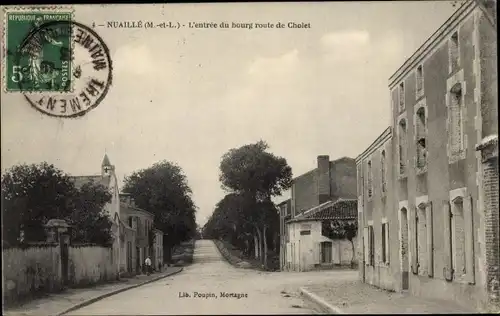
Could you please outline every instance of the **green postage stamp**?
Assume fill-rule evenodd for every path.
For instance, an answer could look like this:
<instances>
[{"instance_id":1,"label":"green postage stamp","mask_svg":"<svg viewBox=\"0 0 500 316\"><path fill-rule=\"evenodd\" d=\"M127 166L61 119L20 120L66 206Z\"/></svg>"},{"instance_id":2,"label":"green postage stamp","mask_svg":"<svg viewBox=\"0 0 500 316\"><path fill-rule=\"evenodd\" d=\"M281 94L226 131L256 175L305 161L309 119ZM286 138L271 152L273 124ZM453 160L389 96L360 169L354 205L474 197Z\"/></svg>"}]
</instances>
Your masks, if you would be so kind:
<instances>
[{"instance_id":1,"label":"green postage stamp","mask_svg":"<svg viewBox=\"0 0 500 316\"><path fill-rule=\"evenodd\" d=\"M34 9L32 10L6 11L4 23L5 29L5 51L4 72L5 88L8 93L16 91L23 92L69 92L72 88L71 64L72 48L71 27L46 27L58 21L66 21L71 22L72 14L71 10L61 11L55 10L45 11Z\"/></svg>"}]
</instances>

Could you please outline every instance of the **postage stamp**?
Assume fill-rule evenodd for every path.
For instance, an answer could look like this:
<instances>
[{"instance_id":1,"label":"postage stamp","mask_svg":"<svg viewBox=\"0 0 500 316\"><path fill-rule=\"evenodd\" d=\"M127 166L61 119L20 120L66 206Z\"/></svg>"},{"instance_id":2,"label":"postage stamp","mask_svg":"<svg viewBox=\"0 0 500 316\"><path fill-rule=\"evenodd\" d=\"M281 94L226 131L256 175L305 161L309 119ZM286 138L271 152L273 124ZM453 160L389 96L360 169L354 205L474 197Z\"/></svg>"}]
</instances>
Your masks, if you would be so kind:
<instances>
[{"instance_id":1,"label":"postage stamp","mask_svg":"<svg viewBox=\"0 0 500 316\"><path fill-rule=\"evenodd\" d=\"M6 12L6 40L5 83L7 92L16 91L52 91L65 92L70 91L72 87L71 82L72 78L71 73L71 33L69 28L40 28L44 24L55 21L72 21L72 12L43 12L37 11L25 12ZM25 42L29 37L29 43Z\"/></svg>"},{"instance_id":2,"label":"postage stamp","mask_svg":"<svg viewBox=\"0 0 500 316\"><path fill-rule=\"evenodd\" d=\"M47 115L57 117L77 117L83 115L100 104L107 93L112 82L112 65L109 50L100 36L92 29L81 23L74 21L70 12L55 11L51 13L32 12L7 12L6 43L7 56L4 64L5 70L6 92L19 92L23 94L28 103L39 111Z\"/></svg>"}]
</instances>

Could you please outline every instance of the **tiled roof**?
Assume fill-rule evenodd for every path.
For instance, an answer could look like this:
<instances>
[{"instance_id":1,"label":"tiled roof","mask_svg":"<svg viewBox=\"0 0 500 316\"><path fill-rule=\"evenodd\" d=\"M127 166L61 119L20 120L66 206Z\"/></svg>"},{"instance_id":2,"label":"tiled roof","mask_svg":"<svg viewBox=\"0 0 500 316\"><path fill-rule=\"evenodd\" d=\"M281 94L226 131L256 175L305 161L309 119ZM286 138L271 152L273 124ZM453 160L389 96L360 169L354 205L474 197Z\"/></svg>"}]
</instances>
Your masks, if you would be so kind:
<instances>
[{"instance_id":1,"label":"tiled roof","mask_svg":"<svg viewBox=\"0 0 500 316\"><path fill-rule=\"evenodd\" d=\"M357 200L353 199L340 199L335 202L331 201L324 203L319 206L313 208L298 216L288 221L291 222L313 220L332 220L336 219L345 220L357 219Z\"/></svg>"},{"instance_id":2,"label":"tiled roof","mask_svg":"<svg viewBox=\"0 0 500 316\"><path fill-rule=\"evenodd\" d=\"M103 177L100 175L92 175L90 176L72 176L71 178L74 182L76 188L79 189L85 184L91 182L104 185L105 187L109 187L110 181L110 177Z\"/></svg>"}]
</instances>

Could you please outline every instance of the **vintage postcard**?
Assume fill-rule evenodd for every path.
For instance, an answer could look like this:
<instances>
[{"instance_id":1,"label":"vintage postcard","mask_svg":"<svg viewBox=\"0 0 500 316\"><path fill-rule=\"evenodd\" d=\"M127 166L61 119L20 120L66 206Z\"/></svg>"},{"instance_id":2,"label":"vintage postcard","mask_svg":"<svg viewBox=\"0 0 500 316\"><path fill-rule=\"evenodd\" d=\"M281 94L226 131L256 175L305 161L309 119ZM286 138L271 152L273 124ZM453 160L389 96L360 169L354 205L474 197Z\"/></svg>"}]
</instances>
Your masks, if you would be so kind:
<instances>
[{"instance_id":1,"label":"vintage postcard","mask_svg":"<svg viewBox=\"0 0 500 316\"><path fill-rule=\"evenodd\" d=\"M7 315L180 315L386 313L455 313L500 312L500 233L498 159L497 10L495 0L370 1L138 4L1 5L1 118L2 260L3 312Z\"/></svg>"}]
</instances>

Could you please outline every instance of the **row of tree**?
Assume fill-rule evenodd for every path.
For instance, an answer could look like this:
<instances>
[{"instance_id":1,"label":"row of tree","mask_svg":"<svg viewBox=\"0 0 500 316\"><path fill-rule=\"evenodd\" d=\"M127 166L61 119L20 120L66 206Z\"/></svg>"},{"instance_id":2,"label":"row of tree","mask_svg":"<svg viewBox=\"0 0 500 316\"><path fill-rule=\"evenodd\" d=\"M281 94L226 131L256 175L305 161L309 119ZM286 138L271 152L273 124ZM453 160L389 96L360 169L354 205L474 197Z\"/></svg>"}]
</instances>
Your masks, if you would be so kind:
<instances>
[{"instance_id":1,"label":"row of tree","mask_svg":"<svg viewBox=\"0 0 500 316\"><path fill-rule=\"evenodd\" d=\"M266 142L260 141L255 144L251 144L229 150L222 158L220 166L220 180L222 187L228 194L217 204L213 213L203 228L203 238L223 239L244 250L247 255L251 254L260 259L263 265L267 268L268 264L268 250L278 246L279 216L276 208L271 198L280 195L291 186L292 176L292 171L285 158L279 157L267 151L269 147Z\"/></svg>"},{"instance_id":2,"label":"row of tree","mask_svg":"<svg viewBox=\"0 0 500 316\"><path fill-rule=\"evenodd\" d=\"M164 232L163 245L164 249L165 260L170 261L172 253L172 248L182 242L196 237L197 230L196 219L196 207L192 199L192 191L188 184L187 179L181 168L172 162L162 161L148 168L137 171L125 178L123 191L130 194L138 207L147 210L155 215L154 222L154 227Z\"/></svg>"}]
</instances>

